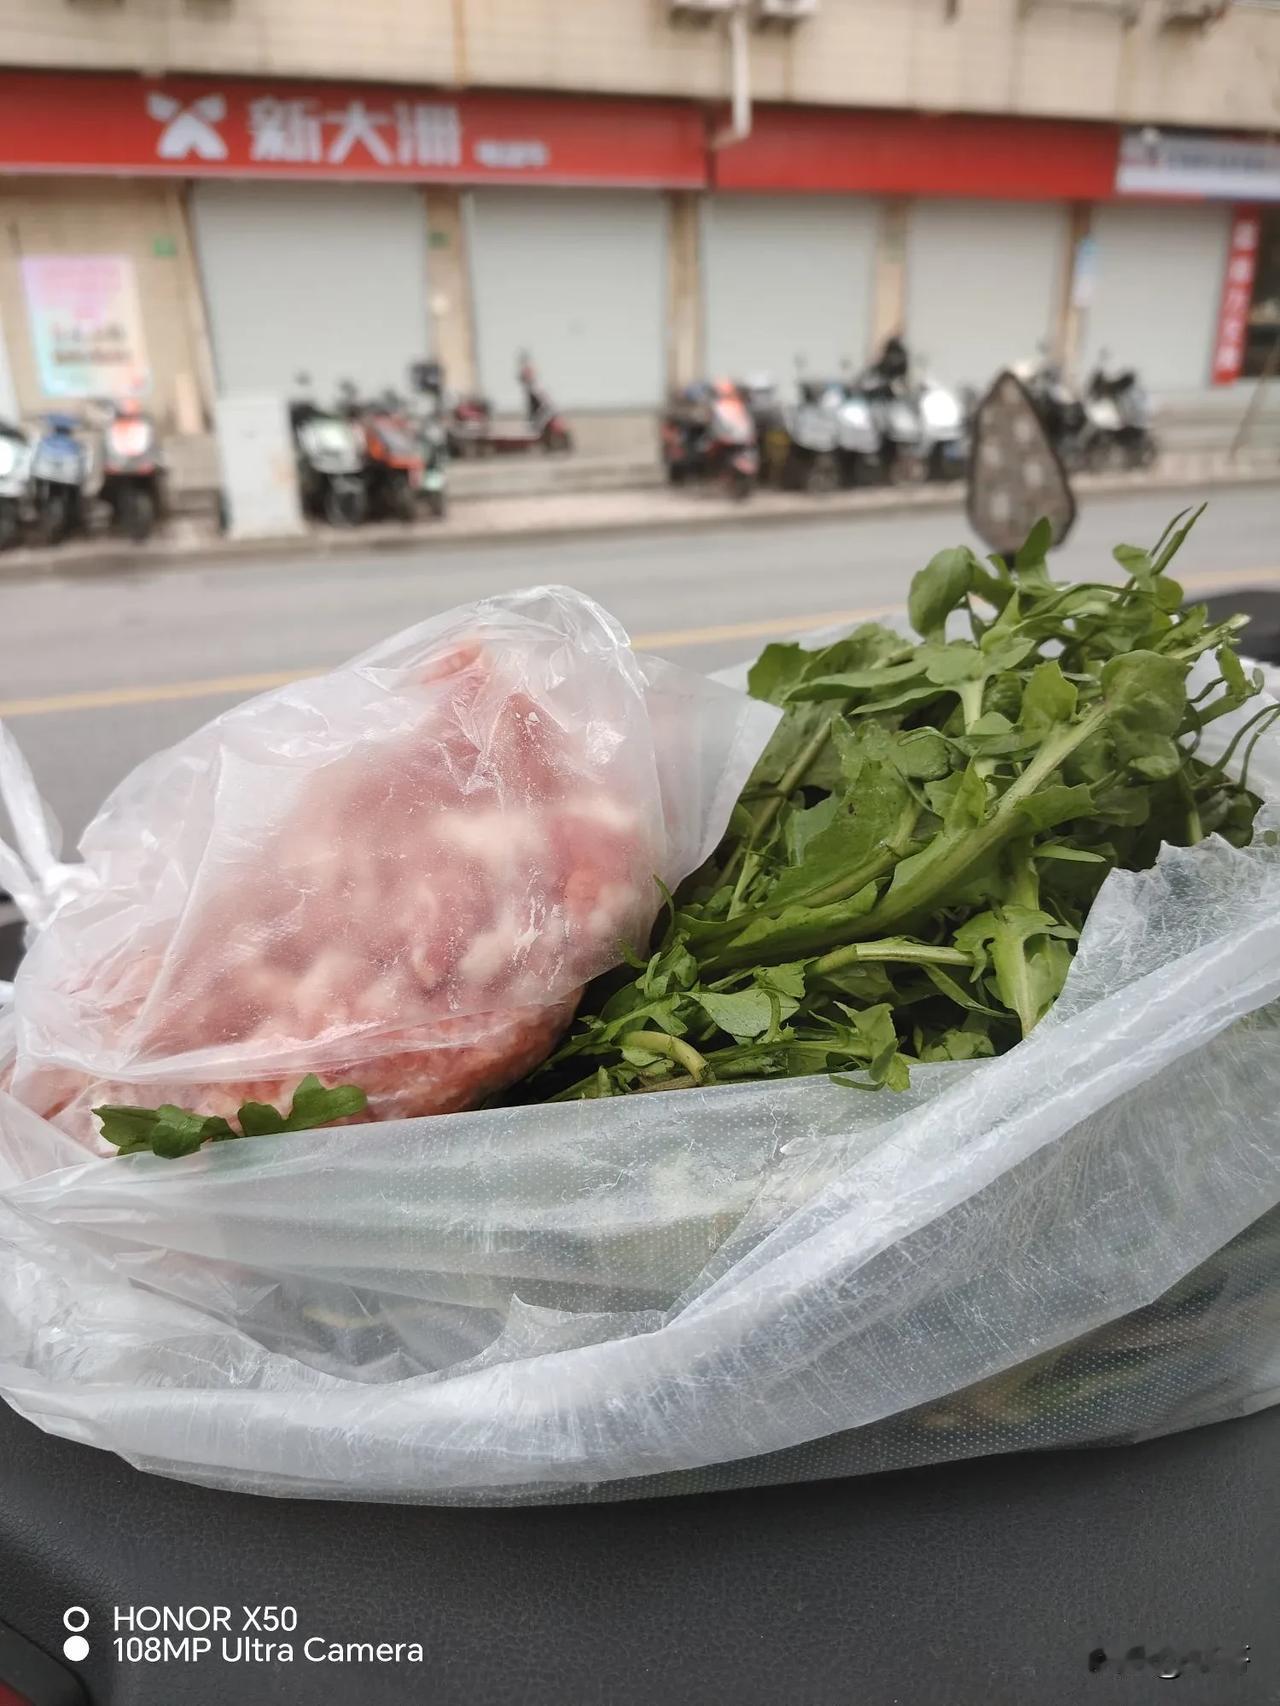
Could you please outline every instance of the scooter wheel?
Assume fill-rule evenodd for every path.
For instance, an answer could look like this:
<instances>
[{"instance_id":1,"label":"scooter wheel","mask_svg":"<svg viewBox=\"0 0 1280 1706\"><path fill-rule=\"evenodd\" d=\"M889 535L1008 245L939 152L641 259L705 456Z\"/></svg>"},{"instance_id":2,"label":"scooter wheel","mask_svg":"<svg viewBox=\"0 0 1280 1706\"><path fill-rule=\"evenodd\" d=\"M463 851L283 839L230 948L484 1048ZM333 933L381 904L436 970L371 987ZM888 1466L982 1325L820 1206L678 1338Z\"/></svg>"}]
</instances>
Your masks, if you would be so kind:
<instances>
[{"instance_id":1,"label":"scooter wheel","mask_svg":"<svg viewBox=\"0 0 1280 1706\"><path fill-rule=\"evenodd\" d=\"M331 485L326 492L324 500L324 515L330 525L336 528L353 528L365 521L366 505L363 492L358 488L339 487Z\"/></svg>"},{"instance_id":2,"label":"scooter wheel","mask_svg":"<svg viewBox=\"0 0 1280 1706\"><path fill-rule=\"evenodd\" d=\"M51 546L62 542L70 534L72 522L71 504L66 494L60 491L54 491L47 496L41 512L39 530L43 542Z\"/></svg>"},{"instance_id":3,"label":"scooter wheel","mask_svg":"<svg viewBox=\"0 0 1280 1706\"><path fill-rule=\"evenodd\" d=\"M18 542L21 530L21 521L17 505L7 502L0 505L0 550L10 549Z\"/></svg>"},{"instance_id":4,"label":"scooter wheel","mask_svg":"<svg viewBox=\"0 0 1280 1706\"><path fill-rule=\"evenodd\" d=\"M1154 466L1158 458L1159 453L1158 446L1154 439L1148 435L1142 438L1133 457L1133 465L1140 469L1148 469Z\"/></svg>"},{"instance_id":5,"label":"scooter wheel","mask_svg":"<svg viewBox=\"0 0 1280 1706\"><path fill-rule=\"evenodd\" d=\"M427 506L432 516L437 519L444 519L447 508L446 492L442 489L431 490L427 495Z\"/></svg>"},{"instance_id":6,"label":"scooter wheel","mask_svg":"<svg viewBox=\"0 0 1280 1706\"><path fill-rule=\"evenodd\" d=\"M572 448L572 437L567 429L557 428L548 432L543 441L545 451L552 454L569 452Z\"/></svg>"},{"instance_id":7,"label":"scooter wheel","mask_svg":"<svg viewBox=\"0 0 1280 1706\"><path fill-rule=\"evenodd\" d=\"M730 478L729 487L729 494L736 502L742 502L750 498L755 489L756 482L754 476L735 470Z\"/></svg>"},{"instance_id":8,"label":"scooter wheel","mask_svg":"<svg viewBox=\"0 0 1280 1706\"><path fill-rule=\"evenodd\" d=\"M1096 438L1087 445L1084 452L1084 466L1091 472L1104 472L1112 466L1112 446L1106 439Z\"/></svg>"},{"instance_id":9,"label":"scooter wheel","mask_svg":"<svg viewBox=\"0 0 1280 1706\"><path fill-rule=\"evenodd\" d=\"M407 478L397 481L390 495L389 508L392 515L395 519L407 524L416 519L416 501L413 489Z\"/></svg>"},{"instance_id":10,"label":"scooter wheel","mask_svg":"<svg viewBox=\"0 0 1280 1706\"><path fill-rule=\"evenodd\" d=\"M913 451L895 453L889 468L889 479L891 484L898 486L909 486L922 484L928 477L928 469L925 458Z\"/></svg>"},{"instance_id":11,"label":"scooter wheel","mask_svg":"<svg viewBox=\"0 0 1280 1706\"><path fill-rule=\"evenodd\" d=\"M808 466L805 482L805 490L811 494L827 494L836 490L840 483L840 471L837 457L832 453L823 453L814 456Z\"/></svg>"},{"instance_id":12,"label":"scooter wheel","mask_svg":"<svg viewBox=\"0 0 1280 1706\"><path fill-rule=\"evenodd\" d=\"M118 502L116 519L121 530L130 541L140 543L149 538L153 530L156 516L153 498L147 488L129 486L121 490Z\"/></svg>"}]
</instances>

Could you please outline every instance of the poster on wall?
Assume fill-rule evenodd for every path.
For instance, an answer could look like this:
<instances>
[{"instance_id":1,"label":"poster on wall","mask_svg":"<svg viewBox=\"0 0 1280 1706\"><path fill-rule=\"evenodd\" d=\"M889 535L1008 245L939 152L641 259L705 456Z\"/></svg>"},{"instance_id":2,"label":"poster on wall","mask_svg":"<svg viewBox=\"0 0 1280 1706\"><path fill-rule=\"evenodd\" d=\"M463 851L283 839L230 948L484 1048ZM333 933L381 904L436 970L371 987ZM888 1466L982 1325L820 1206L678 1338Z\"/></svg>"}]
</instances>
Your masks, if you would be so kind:
<instances>
[{"instance_id":1,"label":"poster on wall","mask_svg":"<svg viewBox=\"0 0 1280 1706\"><path fill-rule=\"evenodd\" d=\"M128 256L63 254L25 257L22 266L29 321L41 388L46 396L60 398L145 396L150 385L133 260Z\"/></svg>"}]
</instances>

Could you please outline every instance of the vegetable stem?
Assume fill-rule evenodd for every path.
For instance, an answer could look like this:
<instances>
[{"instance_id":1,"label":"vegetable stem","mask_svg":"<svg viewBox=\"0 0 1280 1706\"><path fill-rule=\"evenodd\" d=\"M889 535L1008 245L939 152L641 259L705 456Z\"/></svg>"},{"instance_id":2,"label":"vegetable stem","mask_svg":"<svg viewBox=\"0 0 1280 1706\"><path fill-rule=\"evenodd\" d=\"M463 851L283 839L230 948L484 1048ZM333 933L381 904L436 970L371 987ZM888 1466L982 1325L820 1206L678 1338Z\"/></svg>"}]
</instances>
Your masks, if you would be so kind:
<instances>
[{"instance_id":1,"label":"vegetable stem","mask_svg":"<svg viewBox=\"0 0 1280 1706\"><path fill-rule=\"evenodd\" d=\"M639 1050L669 1058L684 1068L690 1079L695 1083L701 1082L707 1070L707 1061L697 1050L681 1039L659 1031L639 1031L624 1034L619 1040L619 1046L623 1049Z\"/></svg>"},{"instance_id":2,"label":"vegetable stem","mask_svg":"<svg viewBox=\"0 0 1280 1706\"><path fill-rule=\"evenodd\" d=\"M852 964L869 962L916 964L939 964L971 966L972 962L969 955L957 949L915 943L910 941L889 939L878 941L850 944L832 951L813 962L809 969L812 974L825 975Z\"/></svg>"},{"instance_id":3,"label":"vegetable stem","mask_svg":"<svg viewBox=\"0 0 1280 1706\"><path fill-rule=\"evenodd\" d=\"M827 719L804 746L780 780L775 791L763 802L756 814L749 832L734 851L726 867L722 880L727 881L741 856L742 866L737 877L729 909L729 916L734 916L741 908L742 896L757 866L748 857L772 824L782 805L798 785L821 753L830 736L831 719Z\"/></svg>"}]
</instances>

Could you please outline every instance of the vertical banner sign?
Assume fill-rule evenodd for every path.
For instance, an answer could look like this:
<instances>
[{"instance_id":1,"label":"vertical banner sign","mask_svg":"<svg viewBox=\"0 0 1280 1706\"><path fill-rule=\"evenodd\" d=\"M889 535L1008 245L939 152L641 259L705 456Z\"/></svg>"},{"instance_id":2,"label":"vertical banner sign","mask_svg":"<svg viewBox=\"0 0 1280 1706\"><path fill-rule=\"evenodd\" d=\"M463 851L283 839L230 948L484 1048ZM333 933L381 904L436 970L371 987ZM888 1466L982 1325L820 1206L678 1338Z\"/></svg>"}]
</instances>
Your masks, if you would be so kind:
<instances>
[{"instance_id":1,"label":"vertical banner sign","mask_svg":"<svg viewBox=\"0 0 1280 1706\"><path fill-rule=\"evenodd\" d=\"M133 261L128 256L64 254L25 257L22 266L29 320L41 387L46 396L58 398L116 398L145 395L150 386Z\"/></svg>"},{"instance_id":2,"label":"vertical banner sign","mask_svg":"<svg viewBox=\"0 0 1280 1706\"><path fill-rule=\"evenodd\" d=\"M1240 377L1243 364L1259 243L1260 221L1257 211L1252 209L1237 209L1233 221L1215 348L1212 379L1214 386L1230 385Z\"/></svg>"}]
</instances>

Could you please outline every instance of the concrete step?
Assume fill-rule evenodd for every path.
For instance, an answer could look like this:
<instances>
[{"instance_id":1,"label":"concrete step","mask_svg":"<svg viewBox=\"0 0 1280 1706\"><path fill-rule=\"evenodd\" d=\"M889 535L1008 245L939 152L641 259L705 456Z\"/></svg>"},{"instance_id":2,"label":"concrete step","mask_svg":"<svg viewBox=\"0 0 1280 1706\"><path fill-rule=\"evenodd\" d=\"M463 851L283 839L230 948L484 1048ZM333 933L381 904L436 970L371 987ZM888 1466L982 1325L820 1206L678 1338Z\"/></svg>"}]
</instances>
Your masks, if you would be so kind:
<instances>
[{"instance_id":1,"label":"concrete step","mask_svg":"<svg viewBox=\"0 0 1280 1706\"><path fill-rule=\"evenodd\" d=\"M649 455L551 455L538 451L472 459L460 458L451 463L449 473L451 496L459 501L465 499L642 488L662 483L662 471L655 451Z\"/></svg>"}]
</instances>

